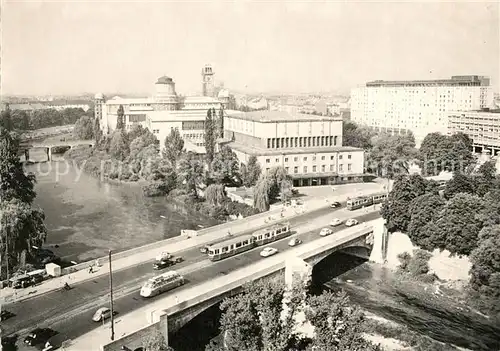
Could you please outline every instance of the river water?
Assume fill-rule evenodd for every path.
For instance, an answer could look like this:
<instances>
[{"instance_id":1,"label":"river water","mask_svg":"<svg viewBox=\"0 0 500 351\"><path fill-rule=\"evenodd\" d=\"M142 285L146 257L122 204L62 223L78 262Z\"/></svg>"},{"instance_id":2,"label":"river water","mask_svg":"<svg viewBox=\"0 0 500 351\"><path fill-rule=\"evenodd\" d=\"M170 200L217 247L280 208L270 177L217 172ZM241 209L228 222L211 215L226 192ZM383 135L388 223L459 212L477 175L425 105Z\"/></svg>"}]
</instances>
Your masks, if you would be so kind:
<instances>
[{"instance_id":1,"label":"river water","mask_svg":"<svg viewBox=\"0 0 500 351\"><path fill-rule=\"evenodd\" d=\"M110 184L80 173L76 167L60 158L54 157L55 162L27 165L27 170L35 173L38 181L36 186L37 196L36 203L45 210L48 233L47 246L67 260L83 261L105 255L108 249L120 250L178 235L181 229L193 229L200 225L210 225L209 219L197 218L169 203L163 198L145 198L140 187L135 184ZM362 308L379 316L404 324L413 330L437 340L473 350L500 350L500 328L489 325L487 320L476 314L468 312L460 307L444 303L430 303L431 298L415 293L415 287L398 285L393 273L381 266L342 254L335 254L315 267L314 276L321 286L335 290L344 289L349 294L351 301ZM217 334L219 311L216 305L181 330L171 341L177 351L187 351L204 350L204 345ZM36 154L32 151L30 155L43 160L44 152Z\"/></svg>"},{"instance_id":2,"label":"river water","mask_svg":"<svg viewBox=\"0 0 500 351\"><path fill-rule=\"evenodd\" d=\"M62 157L54 156L52 162L38 163L26 166L26 170L35 173L37 178L35 203L45 211L48 236L46 247L51 249L66 261L73 260L79 262L105 256L108 249L122 250L178 235L182 229L199 229L199 225L206 226L215 223L207 218L196 217L171 203L164 198L147 198L143 196L141 186L134 184L113 184L101 181L83 173L69 161L65 161ZM35 160L47 158L43 151L31 150L30 157Z\"/></svg>"}]
</instances>

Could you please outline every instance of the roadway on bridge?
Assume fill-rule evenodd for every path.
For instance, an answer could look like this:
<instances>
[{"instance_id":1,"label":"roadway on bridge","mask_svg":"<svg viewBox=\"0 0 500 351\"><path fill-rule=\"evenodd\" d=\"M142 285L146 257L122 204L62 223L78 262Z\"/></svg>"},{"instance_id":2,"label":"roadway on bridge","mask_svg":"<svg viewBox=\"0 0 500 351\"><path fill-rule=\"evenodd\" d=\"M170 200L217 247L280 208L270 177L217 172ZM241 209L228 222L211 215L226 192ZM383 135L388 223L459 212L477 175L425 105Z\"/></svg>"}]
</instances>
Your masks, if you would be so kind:
<instances>
[{"instance_id":1,"label":"roadway on bridge","mask_svg":"<svg viewBox=\"0 0 500 351\"><path fill-rule=\"evenodd\" d=\"M6 335L11 335L15 333L22 336L35 327L50 327L72 339L84 334L100 325L90 320L97 308L109 305L109 287L108 276L78 284L70 291L56 291L28 300L10 305L6 309L14 313L14 317L3 322L3 328ZM243 267L261 259L259 255L261 247L215 263L210 262L206 256L200 253L198 247L182 253L186 261L172 268L185 276L188 286L221 276ZM117 329L120 322L119 316L145 306L161 296L145 299L139 296L139 288L145 280L160 273L152 270L152 261L148 263L118 272L113 275L114 283L114 297L115 309L119 314L116 318ZM306 242L319 238L318 232L320 228L325 226L334 216L331 209L327 211L319 211L304 215L301 219L297 218L292 223L292 231L297 230L295 236ZM268 245L283 251L290 249L287 244L290 238L286 238ZM380 217L378 211L352 217L364 222ZM182 294L182 287L166 294ZM336 233L346 227L340 226L333 229ZM23 343L18 341L19 346Z\"/></svg>"}]
</instances>

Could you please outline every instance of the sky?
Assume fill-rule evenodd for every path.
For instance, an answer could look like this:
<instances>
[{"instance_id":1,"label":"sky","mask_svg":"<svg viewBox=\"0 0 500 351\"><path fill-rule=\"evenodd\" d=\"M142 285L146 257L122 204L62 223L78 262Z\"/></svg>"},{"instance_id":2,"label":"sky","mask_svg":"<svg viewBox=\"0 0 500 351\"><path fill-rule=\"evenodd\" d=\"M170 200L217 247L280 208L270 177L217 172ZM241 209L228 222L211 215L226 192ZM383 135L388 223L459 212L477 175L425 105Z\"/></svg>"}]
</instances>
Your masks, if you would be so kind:
<instances>
[{"instance_id":1,"label":"sky","mask_svg":"<svg viewBox=\"0 0 500 351\"><path fill-rule=\"evenodd\" d=\"M216 82L223 82L226 88L242 92L282 93L328 92L348 93L351 88L372 80L439 79L468 74L486 75L491 77L494 90L498 92L500 73L500 53L499 2L412 2L270 1L140 1L22 1L2 0L2 39L1 82L2 94L49 95L105 92L152 93L156 79L165 74L175 79L177 92L183 94L199 93L201 89L201 69L206 63L213 66Z\"/></svg>"}]
</instances>

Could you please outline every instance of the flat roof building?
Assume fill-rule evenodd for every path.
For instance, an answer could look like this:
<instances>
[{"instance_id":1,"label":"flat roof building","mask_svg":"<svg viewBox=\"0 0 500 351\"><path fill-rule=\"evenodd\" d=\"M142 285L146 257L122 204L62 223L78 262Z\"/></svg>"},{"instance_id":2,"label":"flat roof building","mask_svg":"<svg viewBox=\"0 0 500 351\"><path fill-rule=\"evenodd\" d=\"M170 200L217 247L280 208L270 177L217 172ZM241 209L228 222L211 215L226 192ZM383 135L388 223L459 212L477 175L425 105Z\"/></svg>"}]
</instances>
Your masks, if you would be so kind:
<instances>
[{"instance_id":1,"label":"flat roof building","mask_svg":"<svg viewBox=\"0 0 500 351\"><path fill-rule=\"evenodd\" d=\"M258 111L246 113L237 111L227 111L224 116L224 138L231 141L229 145L242 163L247 163L250 156L255 155L264 171L276 166L282 166L291 176L295 187L301 186L322 185L362 181L364 173L364 153L362 149L342 146L342 119L338 118L301 114L293 114L283 111Z\"/></svg>"},{"instance_id":2,"label":"flat roof building","mask_svg":"<svg viewBox=\"0 0 500 351\"><path fill-rule=\"evenodd\" d=\"M372 127L375 131L382 131L394 134L406 134L409 130L414 134L417 146L421 144L426 135L432 132L440 132L445 135L448 130L448 111L462 111L477 110L488 107L493 99L489 78L475 75L469 76L452 76L451 79L430 80L394 81L384 81L380 80L366 83L364 87L355 88L351 90L351 118L354 122Z\"/></svg>"}]
</instances>

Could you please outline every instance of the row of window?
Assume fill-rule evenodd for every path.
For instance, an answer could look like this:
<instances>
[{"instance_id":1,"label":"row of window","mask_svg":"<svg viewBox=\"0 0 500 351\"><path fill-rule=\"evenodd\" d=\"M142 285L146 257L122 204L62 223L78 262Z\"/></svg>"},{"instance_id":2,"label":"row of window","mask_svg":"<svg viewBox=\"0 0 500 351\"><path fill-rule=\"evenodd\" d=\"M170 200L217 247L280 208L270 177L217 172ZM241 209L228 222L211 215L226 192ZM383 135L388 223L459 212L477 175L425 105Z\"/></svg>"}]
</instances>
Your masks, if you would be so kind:
<instances>
[{"instance_id":1,"label":"row of window","mask_svg":"<svg viewBox=\"0 0 500 351\"><path fill-rule=\"evenodd\" d=\"M328 168L328 172L335 172L335 166L334 164L330 164ZM338 165L338 169L339 173L344 171L344 167L343 163ZM300 167L297 166L293 167L293 171L294 175L299 173L299 168ZM327 165L321 165L321 169L320 167L321 172L327 172ZM313 167L312 165L312 172L314 173L318 172L318 168L315 164ZM303 172L301 173L308 173L308 166L303 166ZM352 164L347 164L347 170L350 171L352 170ZM289 167L285 167L286 172L288 173L290 172L290 168ZM270 168L266 168L266 172L270 170Z\"/></svg>"},{"instance_id":2,"label":"row of window","mask_svg":"<svg viewBox=\"0 0 500 351\"><path fill-rule=\"evenodd\" d=\"M204 134L202 133L190 133L188 134L184 134L183 137L191 139L200 139L204 137Z\"/></svg>"},{"instance_id":3,"label":"row of window","mask_svg":"<svg viewBox=\"0 0 500 351\"><path fill-rule=\"evenodd\" d=\"M295 156L293 159L294 162L298 162L299 158L298 156ZM338 157L339 161L343 159L343 155L341 153ZM285 157L284 160L285 163L289 162L289 157ZM351 154L347 154L347 159L352 159L352 155ZM308 157L306 155L304 158L303 156L303 160L305 163L308 159ZM312 156L312 161L316 161L317 157L318 156ZM326 160L326 156L322 155L321 158L322 161ZM336 156L332 155L330 156L330 160L334 160ZM266 163L270 163L272 159L268 158L266 159ZM280 158L275 158L275 162L278 163L280 162Z\"/></svg>"},{"instance_id":4,"label":"row of window","mask_svg":"<svg viewBox=\"0 0 500 351\"><path fill-rule=\"evenodd\" d=\"M267 149L274 149L296 147L308 147L331 146L337 146L338 140L338 136L312 136L308 137L291 137L275 138L271 138L267 139Z\"/></svg>"}]
</instances>

